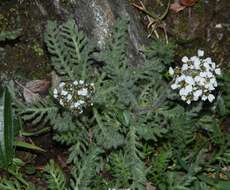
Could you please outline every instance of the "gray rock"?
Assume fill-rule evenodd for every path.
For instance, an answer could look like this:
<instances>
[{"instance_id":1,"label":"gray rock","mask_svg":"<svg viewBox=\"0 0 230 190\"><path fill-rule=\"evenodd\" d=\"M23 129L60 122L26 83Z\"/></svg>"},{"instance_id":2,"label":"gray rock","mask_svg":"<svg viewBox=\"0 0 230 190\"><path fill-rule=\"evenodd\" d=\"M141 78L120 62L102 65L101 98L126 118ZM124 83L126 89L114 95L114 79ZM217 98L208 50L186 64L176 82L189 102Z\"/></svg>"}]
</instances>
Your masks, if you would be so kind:
<instances>
[{"instance_id":1,"label":"gray rock","mask_svg":"<svg viewBox=\"0 0 230 190\"><path fill-rule=\"evenodd\" d=\"M96 40L98 48L103 49L105 45L106 41L111 35L111 29L115 22L118 17L125 17L129 19L129 25L128 30L129 34L128 53L130 60L131 64L136 65L142 63L142 58L139 52L140 47L146 42L145 37L146 36L143 27L140 22L139 13L129 4L127 0L72 0L73 4L72 10L67 10L60 5L59 0L53 0L53 3L56 8L58 13L65 15L64 17L70 16L70 14L74 16L79 27L81 29L85 32L89 39Z\"/></svg>"}]
</instances>

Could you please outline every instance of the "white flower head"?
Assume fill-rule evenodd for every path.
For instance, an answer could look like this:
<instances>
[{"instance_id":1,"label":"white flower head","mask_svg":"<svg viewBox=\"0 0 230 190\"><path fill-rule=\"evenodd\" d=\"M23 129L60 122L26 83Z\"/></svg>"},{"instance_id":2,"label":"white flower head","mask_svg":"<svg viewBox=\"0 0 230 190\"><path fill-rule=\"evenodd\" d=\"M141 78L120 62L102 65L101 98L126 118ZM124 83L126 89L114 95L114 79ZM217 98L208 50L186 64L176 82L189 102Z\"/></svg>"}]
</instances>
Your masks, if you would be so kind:
<instances>
[{"instance_id":1,"label":"white flower head","mask_svg":"<svg viewBox=\"0 0 230 190\"><path fill-rule=\"evenodd\" d=\"M57 89L54 89L53 93L53 97L57 99L60 105L76 113L82 113L84 109L93 105L92 103L93 99L92 98L94 94L95 89L93 83L87 83L82 80L78 81L76 80L74 81L68 81L62 82L59 84Z\"/></svg>"},{"instance_id":2,"label":"white flower head","mask_svg":"<svg viewBox=\"0 0 230 190\"><path fill-rule=\"evenodd\" d=\"M216 78L217 75L221 75L221 70L216 64L210 57L204 58L204 51L199 49L197 52L197 56L193 56L189 59L186 55L182 59L182 63L183 63L181 67L177 67L174 69L170 67L169 72L173 77L173 82L170 89L178 91L179 95L182 100L188 104L190 104L194 101L200 101L198 100L213 102L215 98L213 92L216 88L218 86ZM177 75L173 75L175 70L177 70Z\"/></svg>"}]
</instances>

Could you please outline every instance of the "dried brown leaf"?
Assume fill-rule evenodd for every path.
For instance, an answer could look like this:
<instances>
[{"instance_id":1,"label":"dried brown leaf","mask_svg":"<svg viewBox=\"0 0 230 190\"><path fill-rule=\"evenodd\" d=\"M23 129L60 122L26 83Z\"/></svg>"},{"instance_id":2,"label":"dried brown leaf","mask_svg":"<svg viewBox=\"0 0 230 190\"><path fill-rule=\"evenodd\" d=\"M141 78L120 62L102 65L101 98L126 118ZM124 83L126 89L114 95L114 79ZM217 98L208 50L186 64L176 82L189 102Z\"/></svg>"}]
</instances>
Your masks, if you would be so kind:
<instances>
[{"instance_id":1,"label":"dried brown leaf","mask_svg":"<svg viewBox=\"0 0 230 190\"><path fill-rule=\"evenodd\" d=\"M180 0L180 3L181 5L187 7L192 6L199 0Z\"/></svg>"},{"instance_id":2,"label":"dried brown leaf","mask_svg":"<svg viewBox=\"0 0 230 190\"><path fill-rule=\"evenodd\" d=\"M48 93L48 89L49 89L50 82L46 80L35 80L31 81L27 83L26 82L26 87L31 91L35 93L37 93L43 95Z\"/></svg>"},{"instance_id":3,"label":"dried brown leaf","mask_svg":"<svg viewBox=\"0 0 230 190\"><path fill-rule=\"evenodd\" d=\"M170 10L171 10L176 13L177 13L185 9L187 7L185 6L184 6L177 2L173 3L170 5Z\"/></svg>"},{"instance_id":4,"label":"dried brown leaf","mask_svg":"<svg viewBox=\"0 0 230 190\"><path fill-rule=\"evenodd\" d=\"M26 82L26 86L23 87L23 94L24 98L27 103L33 103L38 101L41 97L40 95L44 95L48 93L48 89L49 89L50 82L46 80L34 80L27 83Z\"/></svg>"}]
</instances>

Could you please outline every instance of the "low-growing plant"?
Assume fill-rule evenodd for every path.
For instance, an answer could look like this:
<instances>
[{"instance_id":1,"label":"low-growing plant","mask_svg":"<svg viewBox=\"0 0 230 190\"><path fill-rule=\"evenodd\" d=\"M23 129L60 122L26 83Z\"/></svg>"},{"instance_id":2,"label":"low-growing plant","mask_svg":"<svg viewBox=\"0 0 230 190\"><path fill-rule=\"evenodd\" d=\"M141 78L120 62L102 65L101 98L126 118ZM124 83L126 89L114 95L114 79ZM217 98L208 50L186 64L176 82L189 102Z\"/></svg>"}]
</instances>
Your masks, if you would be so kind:
<instances>
[{"instance_id":1,"label":"low-growing plant","mask_svg":"<svg viewBox=\"0 0 230 190\"><path fill-rule=\"evenodd\" d=\"M173 190L184 189L205 190L215 188L224 189L229 183L229 170L223 169L229 161L229 135L224 133L220 127L223 117L229 114L227 105L224 101L226 96L222 99L219 95L218 101L211 105L201 102L195 102L190 105L186 105L179 99L178 95L171 90L171 85L166 76L168 68L173 60L173 52L170 45L166 45L162 43L153 43L151 47L143 51L145 58L144 62L137 66L130 64L127 52L127 20L121 18L114 27L113 37L109 39L106 48L99 52L94 52L91 43L77 27L73 19L62 24L52 21L48 23L45 39L51 58L51 62L56 72L61 78L61 82L51 90L50 96L33 104L17 104L19 114L24 120L36 125L47 123L52 125L54 132L54 140L69 146L69 153L68 162L72 168L70 181L66 179L60 168L52 162L46 167L45 172L49 174L48 179L48 189L100 190L105 189L119 188L137 190L145 190L148 183L162 190ZM218 114L217 109L226 110L222 115ZM155 48L160 44L160 48Z\"/></svg>"}]
</instances>

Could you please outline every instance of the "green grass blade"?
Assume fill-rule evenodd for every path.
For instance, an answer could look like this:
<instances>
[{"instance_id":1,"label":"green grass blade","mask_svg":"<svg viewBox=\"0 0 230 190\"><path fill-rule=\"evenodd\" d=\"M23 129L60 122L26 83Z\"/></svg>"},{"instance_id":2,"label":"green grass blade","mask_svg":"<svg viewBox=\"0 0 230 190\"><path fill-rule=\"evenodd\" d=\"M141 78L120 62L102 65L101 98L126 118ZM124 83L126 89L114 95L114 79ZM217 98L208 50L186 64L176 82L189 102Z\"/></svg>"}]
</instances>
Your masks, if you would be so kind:
<instances>
[{"instance_id":1,"label":"green grass blade","mask_svg":"<svg viewBox=\"0 0 230 190\"><path fill-rule=\"evenodd\" d=\"M18 147L24 148L32 150L40 151L45 152L45 150L33 144L28 143L21 141L15 141L15 146Z\"/></svg>"},{"instance_id":2,"label":"green grass blade","mask_svg":"<svg viewBox=\"0 0 230 190\"><path fill-rule=\"evenodd\" d=\"M1 131L0 142L0 147L1 145L0 152L0 162L2 162L1 165L7 166L11 163L14 156L14 133L13 122L12 107L11 103L12 103L11 97L7 87L6 86L4 90L3 101L3 108L1 113L0 111L1 117L2 119L0 133Z\"/></svg>"}]
</instances>

